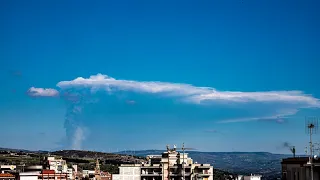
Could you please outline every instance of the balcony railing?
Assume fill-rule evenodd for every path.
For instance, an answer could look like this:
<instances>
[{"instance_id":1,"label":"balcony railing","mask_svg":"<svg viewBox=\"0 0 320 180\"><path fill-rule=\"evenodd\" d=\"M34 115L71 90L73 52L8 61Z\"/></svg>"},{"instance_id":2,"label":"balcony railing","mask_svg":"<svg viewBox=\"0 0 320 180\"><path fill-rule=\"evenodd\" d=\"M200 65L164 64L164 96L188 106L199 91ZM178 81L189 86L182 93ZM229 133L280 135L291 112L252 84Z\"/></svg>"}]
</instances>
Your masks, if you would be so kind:
<instances>
[{"instance_id":1,"label":"balcony railing","mask_svg":"<svg viewBox=\"0 0 320 180\"><path fill-rule=\"evenodd\" d=\"M199 173L196 175L201 176L209 176L213 173L209 172L204 172L206 173Z\"/></svg>"},{"instance_id":2,"label":"balcony railing","mask_svg":"<svg viewBox=\"0 0 320 180\"><path fill-rule=\"evenodd\" d=\"M171 171L170 176L183 176L183 173L172 173ZM185 174L184 172L184 176L189 176L192 174L190 172L186 172Z\"/></svg>"},{"instance_id":3,"label":"balcony railing","mask_svg":"<svg viewBox=\"0 0 320 180\"><path fill-rule=\"evenodd\" d=\"M162 176L162 173L151 172L147 172L145 173L141 173L141 176Z\"/></svg>"}]
</instances>

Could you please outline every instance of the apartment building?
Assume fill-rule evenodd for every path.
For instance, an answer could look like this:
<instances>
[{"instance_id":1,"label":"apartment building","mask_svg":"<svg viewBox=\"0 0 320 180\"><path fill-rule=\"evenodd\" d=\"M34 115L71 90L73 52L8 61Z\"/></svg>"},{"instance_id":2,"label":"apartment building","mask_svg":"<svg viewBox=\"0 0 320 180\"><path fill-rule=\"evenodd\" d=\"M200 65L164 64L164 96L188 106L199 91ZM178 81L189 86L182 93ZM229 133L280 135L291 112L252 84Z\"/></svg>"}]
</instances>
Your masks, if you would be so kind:
<instances>
[{"instance_id":1,"label":"apartment building","mask_svg":"<svg viewBox=\"0 0 320 180\"><path fill-rule=\"evenodd\" d=\"M55 157L49 156L50 157L45 157L44 164L44 166L49 168L49 170L54 170L56 174L57 173L66 173L68 172L68 168L67 165L66 160L60 159L56 159Z\"/></svg>"},{"instance_id":2,"label":"apartment building","mask_svg":"<svg viewBox=\"0 0 320 180\"><path fill-rule=\"evenodd\" d=\"M213 180L213 167L208 164L203 164L193 163L193 160L189 157L187 153L184 153L176 151L176 148L171 149L167 148L167 151L162 153L162 155L151 155L147 156L148 162L141 164L129 164L121 165L119 168L120 174L114 174L112 178L114 180Z\"/></svg>"},{"instance_id":3,"label":"apartment building","mask_svg":"<svg viewBox=\"0 0 320 180\"><path fill-rule=\"evenodd\" d=\"M49 170L53 170L56 174L67 174L67 178L68 180L72 180L75 179L75 176L77 172L77 166L72 166L72 168L68 168L66 160L60 159L56 159L55 157L51 156L47 157L45 157L44 162L44 167Z\"/></svg>"},{"instance_id":4,"label":"apartment building","mask_svg":"<svg viewBox=\"0 0 320 180\"><path fill-rule=\"evenodd\" d=\"M310 179L311 175L311 167L309 163L309 157L295 157L293 158L289 158L283 159L281 163L282 167L282 179L285 180L303 180ZM320 159L313 159L313 174L314 180L316 180L320 179Z\"/></svg>"}]
</instances>

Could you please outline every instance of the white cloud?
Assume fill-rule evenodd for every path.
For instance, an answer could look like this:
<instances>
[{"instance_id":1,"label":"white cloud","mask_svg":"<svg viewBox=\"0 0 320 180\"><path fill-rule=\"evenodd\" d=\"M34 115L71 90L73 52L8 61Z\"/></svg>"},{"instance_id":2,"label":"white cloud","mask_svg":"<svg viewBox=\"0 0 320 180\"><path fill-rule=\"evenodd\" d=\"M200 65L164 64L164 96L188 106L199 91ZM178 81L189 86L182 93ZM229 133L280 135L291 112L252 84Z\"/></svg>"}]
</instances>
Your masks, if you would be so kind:
<instances>
[{"instance_id":1,"label":"white cloud","mask_svg":"<svg viewBox=\"0 0 320 180\"><path fill-rule=\"evenodd\" d=\"M233 123L240 122L257 121L268 121L275 122L279 124L283 124L285 121L285 117L287 116L296 114L299 111L296 109L282 109L275 114L277 115L263 117L259 117L243 118L239 118L229 119L221 121L216 122L219 123Z\"/></svg>"},{"instance_id":2,"label":"white cloud","mask_svg":"<svg viewBox=\"0 0 320 180\"><path fill-rule=\"evenodd\" d=\"M152 81L145 81L119 80L108 76L101 74L91 76L88 78L79 77L71 81L61 81L56 85L61 88L84 87L90 88L96 90L97 88L104 89L107 91L131 91L144 93L161 94L184 97L188 101L195 103L201 103L207 101L216 101L218 100L236 102L282 102L294 104L299 104L304 107L319 107L320 105L319 99L315 98L300 91L279 91L257 92L241 92L223 91L219 91L211 87L198 87L188 84L170 83L166 82Z\"/></svg>"},{"instance_id":3,"label":"white cloud","mask_svg":"<svg viewBox=\"0 0 320 180\"><path fill-rule=\"evenodd\" d=\"M47 89L45 88L39 88L31 87L27 92L28 95L34 97L54 97L59 95L59 92L57 90L48 88Z\"/></svg>"},{"instance_id":4,"label":"white cloud","mask_svg":"<svg viewBox=\"0 0 320 180\"><path fill-rule=\"evenodd\" d=\"M245 118L240 118L230 119L217 122L220 123L232 123L241 122L256 121L274 121L280 123L284 121L284 120L279 117L281 116L272 116L268 117L261 117ZM287 116L290 114L286 115Z\"/></svg>"},{"instance_id":5,"label":"white cloud","mask_svg":"<svg viewBox=\"0 0 320 180\"><path fill-rule=\"evenodd\" d=\"M149 82L140 81L122 80L117 80L113 78L106 75L98 74L91 76L88 78L79 77L71 81L62 81L57 84L57 86L62 88L75 87L85 87L92 88L95 90L98 88L104 89L107 91L121 90L126 91L131 91L149 93L175 93L171 95L186 95L201 94L206 92L209 90L211 93L215 89L210 90L210 88L205 88L195 87L191 85L186 84L182 84L162 82L155 81Z\"/></svg>"},{"instance_id":6,"label":"white cloud","mask_svg":"<svg viewBox=\"0 0 320 180\"><path fill-rule=\"evenodd\" d=\"M88 78L79 77L70 81L62 81L56 84L63 90L89 88L93 94L97 91L104 91L111 96L113 92L122 91L127 91L139 93L154 94L163 95L169 97L175 97L187 103L198 104L223 104L229 106L237 107L245 109L249 107L254 107L259 106L262 108L258 109L260 115L256 113L252 118L230 119L222 122L234 122L255 121L263 119L270 119L277 121L278 117L283 117L295 114L299 109L308 108L320 108L320 100L310 95L306 94L301 91L276 91L254 92L226 91L220 91L210 87L199 87L188 84L174 83L154 81L143 81L123 80L119 80L103 74L96 74L98 75L93 75ZM56 96L59 94L57 90L51 89L36 88L32 87L27 93L31 96Z\"/></svg>"}]
</instances>

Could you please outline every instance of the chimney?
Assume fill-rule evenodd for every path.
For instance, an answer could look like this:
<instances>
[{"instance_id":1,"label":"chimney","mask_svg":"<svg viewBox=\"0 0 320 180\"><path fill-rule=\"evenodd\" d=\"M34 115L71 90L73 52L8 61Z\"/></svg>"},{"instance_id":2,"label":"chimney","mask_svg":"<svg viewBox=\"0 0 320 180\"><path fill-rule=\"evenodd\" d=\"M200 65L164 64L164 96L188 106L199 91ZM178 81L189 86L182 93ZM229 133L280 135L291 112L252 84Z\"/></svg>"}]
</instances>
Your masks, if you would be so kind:
<instances>
[{"instance_id":1,"label":"chimney","mask_svg":"<svg viewBox=\"0 0 320 180\"><path fill-rule=\"evenodd\" d=\"M293 146L292 151L294 159L295 157L295 146Z\"/></svg>"}]
</instances>

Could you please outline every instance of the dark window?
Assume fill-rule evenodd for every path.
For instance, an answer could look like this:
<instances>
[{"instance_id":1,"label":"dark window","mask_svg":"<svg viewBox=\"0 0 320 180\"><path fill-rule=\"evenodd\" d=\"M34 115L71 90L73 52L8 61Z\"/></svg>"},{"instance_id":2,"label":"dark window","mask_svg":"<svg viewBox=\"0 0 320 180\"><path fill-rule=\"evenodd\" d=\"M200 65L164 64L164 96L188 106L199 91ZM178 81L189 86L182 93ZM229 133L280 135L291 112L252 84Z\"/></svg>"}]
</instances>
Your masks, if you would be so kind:
<instances>
[{"instance_id":1,"label":"dark window","mask_svg":"<svg viewBox=\"0 0 320 180\"><path fill-rule=\"evenodd\" d=\"M287 180L287 173L283 173L282 178L282 180Z\"/></svg>"}]
</instances>

